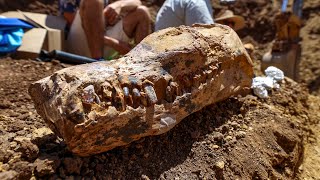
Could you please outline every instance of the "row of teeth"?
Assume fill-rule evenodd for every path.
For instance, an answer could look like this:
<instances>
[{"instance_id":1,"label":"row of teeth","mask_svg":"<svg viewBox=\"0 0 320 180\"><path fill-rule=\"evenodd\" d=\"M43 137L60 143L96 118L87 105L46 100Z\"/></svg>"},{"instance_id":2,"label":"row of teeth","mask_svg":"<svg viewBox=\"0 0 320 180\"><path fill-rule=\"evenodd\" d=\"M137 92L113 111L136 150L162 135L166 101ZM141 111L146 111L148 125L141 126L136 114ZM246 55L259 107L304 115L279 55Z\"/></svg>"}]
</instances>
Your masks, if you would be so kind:
<instances>
[{"instance_id":1,"label":"row of teeth","mask_svg":"<svg viewBox=\"0 0 320 180\"><path fill-rule=\"evenodd\" d=\"M116 107L118 110L125 111L125 108L127 105L137 109L139 106L148 107L153 105L157 103L158 99L153 85L150 81L146 80L141 87L137 86L125 86L119 87L121 86L113 86L108 82L103 83L101 86L101 92L101 96L98 96L93 85L90 85L83 89L82 97L82 101L87 104L94 104L92 103L102 104L103 102L108 103L105 105L111 106L109 105ZM175 98L179 95L178 84L174 82L170 82L166 90L166 95L165 99L169 102L173 102Z\"/></svg>"},{"instance_id":2,"label":"row of teeth","mask_svg":"<svg viewBox=\"0 0 320 180\"><path fill-rule=\"evenodd\" d=\"M88 86L83 89L82 98L82 102L88 104L96 103L101 105L103 103L108 106L113 106L117 109L121 111L125 111L126 106L130 106L134 108L138 108L139 106L146 107L152 106L158 102L161 102L162 99L158 99L153 83L147 80L145 80L142 82L133 77L125 78L127 77L120 77L115 83L105 82L100 85L101 88L95 90L93 85ZM212 79L218 68L216 66L210 65L206 70L202 70L197 73L190 75L192 77L185 76L177 78L177 82L171 81L167 82L167 87L165 87L165 93L164 100L170 103L174 101L176 97L182 95L182 93L186 93L191 92L191 87L198 87L201 83L205 83L207 79ZM100 96L96 95L100 93Z\"/></svg>"}]
</instances>

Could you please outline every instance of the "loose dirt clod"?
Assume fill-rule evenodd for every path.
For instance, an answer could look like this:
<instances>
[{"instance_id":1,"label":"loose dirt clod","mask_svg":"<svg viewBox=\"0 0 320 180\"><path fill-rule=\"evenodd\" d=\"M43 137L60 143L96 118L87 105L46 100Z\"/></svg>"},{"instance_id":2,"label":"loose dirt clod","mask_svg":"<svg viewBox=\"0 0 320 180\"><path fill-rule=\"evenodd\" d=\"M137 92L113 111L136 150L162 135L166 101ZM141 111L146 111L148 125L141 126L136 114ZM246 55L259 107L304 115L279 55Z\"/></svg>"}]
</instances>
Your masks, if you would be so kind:
<instances>
[{"instance_id":1,"label":"loose dirt clod","mask_svg":"<svg viewBox=\"0 0 320 180\"><path fill-rule=\"evenodd\" d=\"M115 61L103 62L71 67L57 72L51 76L41 80L31 85L29 90L38 112L45 120L51 129L64 138L65 142L72 152L81 156L87 156L109 150L118 146L124 145L148 135L157 135L168 131L184 118L208 105L245 92L249 92L253 75L252 62L236 33L229 26L217 25L196 25L192 27L181 26L177 28L170 28L151 34L140 43L126 56Z\"/></svg>"}]
</instances>

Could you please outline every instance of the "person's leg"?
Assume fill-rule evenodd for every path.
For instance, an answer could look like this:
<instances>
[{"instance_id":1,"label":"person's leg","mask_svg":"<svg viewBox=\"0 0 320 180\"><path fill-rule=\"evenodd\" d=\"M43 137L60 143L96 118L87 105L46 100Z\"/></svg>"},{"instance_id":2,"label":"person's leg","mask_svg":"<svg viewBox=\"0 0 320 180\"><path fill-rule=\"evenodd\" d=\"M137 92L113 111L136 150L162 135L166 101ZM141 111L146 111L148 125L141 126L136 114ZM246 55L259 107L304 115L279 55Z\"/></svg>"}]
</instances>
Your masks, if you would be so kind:
<instances>
[{"instance_id":1,"label":"person's leg","mask_svg":"<svg viewBox=\"0 0 320 180\"><path fill-rule=\"evenodd\" d=\"M144 6L139 6L136 10L129 13L123 18L123 29L127 36L131 38L134 38L135 42L135 43L139 43L141 41L148 35L151 33L151 17L148 8Z\"/></svg>"},{"instance_id":2,"label":"person's leg","mask_svg":"<svg viewBox=\"0 0 320 180\"><path fill-rule=\"evenodd\" d=\"M104 19L103 15L104 1L102 0L82 0L80 6L80 13L82 24L82 26L86 35L87 39L88 46L90 50L92 59L93 58L101 58L103 55L103 49L104 41L103 43L104 31Z\"/></svg>"}]
</instances>

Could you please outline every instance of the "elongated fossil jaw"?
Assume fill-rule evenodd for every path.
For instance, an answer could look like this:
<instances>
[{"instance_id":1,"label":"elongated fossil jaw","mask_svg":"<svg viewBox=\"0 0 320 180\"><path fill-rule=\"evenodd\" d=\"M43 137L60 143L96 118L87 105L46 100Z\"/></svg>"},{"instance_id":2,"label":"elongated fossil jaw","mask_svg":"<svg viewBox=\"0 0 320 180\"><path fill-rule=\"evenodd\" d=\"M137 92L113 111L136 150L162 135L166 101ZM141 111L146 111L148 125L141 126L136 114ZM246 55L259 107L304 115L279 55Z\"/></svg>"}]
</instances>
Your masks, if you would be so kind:
<instances>
[{"instance_id":1,"label":"elongated fossil jaw","mask_svg":"<svg viewBox=\"0 0 320 180\"><path fill-rule=\"evenodd\" d=\"M142 137L160 134L168 131L188 115L201 109L206 106L238 94L248 92L250 88L253 75L252 62L235 32L227 26L219 25L196 25L192 27L183 26L176 28L170 28L156 32L148 36L129 53L120 59L108 62L100 62L70 67L59 71L50 76L32 84L29 89L31 95L38 113L42 116L51 129L63 138L71 151L81 156L86 156L106 151L115 147L127 144Z\"/></svg>"}]
</instances>

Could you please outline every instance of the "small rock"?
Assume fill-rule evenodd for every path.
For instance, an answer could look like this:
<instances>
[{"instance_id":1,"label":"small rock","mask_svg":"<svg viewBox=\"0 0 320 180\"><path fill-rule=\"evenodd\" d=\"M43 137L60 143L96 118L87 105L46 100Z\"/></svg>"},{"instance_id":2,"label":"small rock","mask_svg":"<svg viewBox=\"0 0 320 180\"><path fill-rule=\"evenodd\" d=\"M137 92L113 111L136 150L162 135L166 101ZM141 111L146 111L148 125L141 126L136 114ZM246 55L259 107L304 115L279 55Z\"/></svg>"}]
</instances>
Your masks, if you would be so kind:
<instances>
[{"instance_id":1,"label":"small rock","mask_svg":"<svg viewBox=\"0 0 320 180\"><path fill-rule=\"evenodd\" d=\"M28 162L24 161L20 161L13 163L11 166L11 168L15 170L18 174L17 177L17 179L30 179L32 175L33 168L34 168L32 164Z\"/></svg>"},{"instance_id":2,"label":"small rock","mask_svg":"<svg viewBox=\"0 0 320 180\"><path fill-rule=\"evenodd\" d=\"M228 126L230 125L225 124L221 126L222 133L224 134L228 132L229 132L230 127Z\"/></svg>"},{"instance_id":3,"label":"small rock","mask_svg":"<svg viewBox=\"0 0 320 180\"><path fill-rule=\"evenodd\" d=\"M18 142L20 146L17 148L17 152L18 151L22 153L21 157L24 158L29 161L32 161L37 158L39 152L39 148L29 140L25 139L23 140L19 142Z\"/></svg>"},{"instance_id":4,"label":"small rock","mask_svg":"<svg viewBox=\"0 0 320 180\"><path fill-rule=\"evenodd\" d=\"M242 131L240 131L236 133L236 138L239 139L244 138L246 134L246 132Z\"/></svg>"},{"instance_id":5,"label":"small rock","mask_svg":"<svg viewBox=\"0 0 320 180\"><path fill-rule=\"evenodd\" d=\"M11 170L10 171L0 172L0 179L3 180L8 180L17 179L18 175L19 174L15 171Z\"/></svg>"},{"instance_id":6,"label":"small rock","mask_svg":"<svg viewBox=\"0 0 320 180\"><path fill-rule=\"evenodd\" d=\"M214 144L215 145L211 145L211 149L219 149L219 146Z\"/></svg>"},{"instance_id":7,"label":"small rock","mask_svg":"<svg viewBox=\"0 0 320 180\"><path fill-rule=\"evenodd\" d=\"M141 177L142 180L150 180L150 178L146 175L143 174Z\"/></svg>"},{"instance_id":8,"label":"small rock","mask_svg":"<svg viewBox=\"0 0 320 180\"><path fill-rule=\"evenodd\" d=\"M13 141L14 142L10 142L10 147L11 149L15 149L18 144L17 142Z\"/></svg>"},{"instance_id":9,"label":"small rock","mask_svg":"<svg viewBox=\"0 0 320 180\"><path fill-rule=\"evenodd\" d=\"M8 141L10 142L16 137L16 133L8 133L7 138L8 136Z\"/></svg>"},{"instance_id":10,"label":"small rock","mask_svg":"<svg viewBox=\"0 0 320 180\"><path fill-rule=\"evenodd\" d=\"M242 129L247 130L248 128L249 127L245 124L244 123L241 127Z\"/></svg>"},{"instance_id":11,"label":"small rock","mask_svg":"<svg viewBox=\"0 0 320 180\"><path fill-rule=\"evenodd\" d=\"M232 123L231 121L231 126L234 128L238 128L240 126L237 122L233 121Z\"/></svg>"},{"instance_id":12,"label":"small rock","mask_svg":"<svg viewBox=\"0 0 320 180\"><path fill-rule=\"evenodd\" d=\"M225 165L224 161L218 161L217 163L216 161L215 167L220 170L223 170Z\"/></svg>"},{"instance_id":13,"label":"small rock","mask_svg":"<svg viewBox=\"0 0 320 180\"><path fill-rule=\"evenodd\" d=\"M35 168L35 174L39 177L43 177L45 176L54 174L57 168L60 164L61 162L59 158L60 157L54 156L50 156L46 155L46 156L39 157L39 158L35 160L34 164Z\"/></svg>"},{"instance_id":14,"label":"small rock","mask_svg":"<svg viewBox=\"0 0 320 180\"><path fill-rule=\"evenodd\" d=\"M45 127L41 127L43 128L36 129L32 132L32 136L31 141L35 143L39 146L40 146L45 143L47 142L51 142L55 140L56 138L56 136L49 128Z\"/></svg>"},{"instance_id":15,"label":"small rock","mask_svg":"<svg viewBox=\"0 0 320 180\"><path fill-rule=\"evenodd\" d=\"M1 102L0 103L0 109L7 109L11 107L12 103L10 101L4 100Z\"/></svg>"},{"instance_id":16,"label":"small rock","mask_svg":"<svg viewBox=\"0 0 320 180\"><path fill-rule=\"evenodd\" d=\"M64 166L67 174L80 174L80 172L83 162L80 157L75 157L73 158L65 158L63 161Z\"/></svg>"},{"instance_id":17,"label":"small rock","mask_svg":"<svg viewBox=\"0 0 320 180\"><path fill-rule=\"evenodd\" d=\"M219 132L215 132L213 136L214 140L219 141L219 142L222 141L223 137L223 134Z\"/></svg>"},{"instance_id":18,"label":"small rock","mask_svg":"<svg viewBox=\"0 0 320 180\"><path fill-rule=\"evenodd\" d=\"M227 136L223 139L226 141L230 141L234 138L231 136Z\"/></svg>"}]
</instances>

